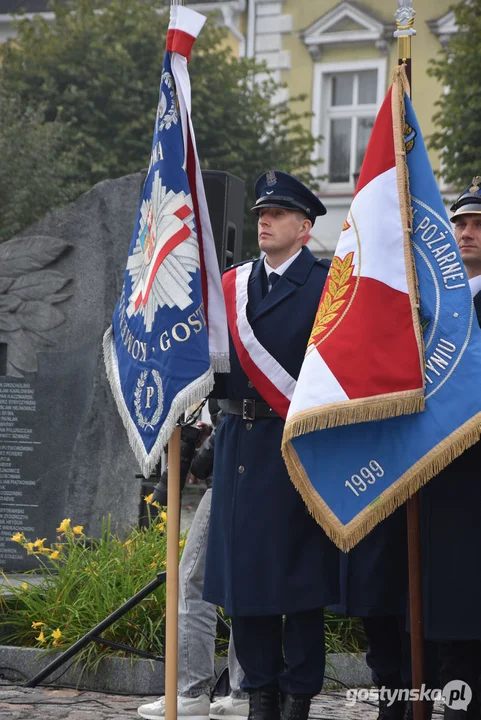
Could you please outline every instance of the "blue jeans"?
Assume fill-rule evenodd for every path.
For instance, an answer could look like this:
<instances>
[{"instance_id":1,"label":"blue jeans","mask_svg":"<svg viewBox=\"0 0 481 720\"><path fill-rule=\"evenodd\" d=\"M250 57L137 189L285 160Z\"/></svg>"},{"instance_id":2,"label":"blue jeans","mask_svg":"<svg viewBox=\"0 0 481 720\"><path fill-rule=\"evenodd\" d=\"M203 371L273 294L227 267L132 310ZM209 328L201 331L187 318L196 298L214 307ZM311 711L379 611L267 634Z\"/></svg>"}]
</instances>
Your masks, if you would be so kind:
<instances>
[{"instance_id":1,"label":"blue jeans","mask_svg":"<svg viewBox=\"0 0 481 720\"><path fill-rule=\"evenodd\" d=\"M215 683L214 659L216 628L217 624L216 607L202 599L212 490L208 489L201 500L189 531L179 569L179 644L178 667L178 694L187 697L197 697L203 694L209 694ZM236 657L231 633L228 655L231 694L235 697L244 697L245 693L240 690L240 684L244 675Z\"/></svg>"}]
</instances>

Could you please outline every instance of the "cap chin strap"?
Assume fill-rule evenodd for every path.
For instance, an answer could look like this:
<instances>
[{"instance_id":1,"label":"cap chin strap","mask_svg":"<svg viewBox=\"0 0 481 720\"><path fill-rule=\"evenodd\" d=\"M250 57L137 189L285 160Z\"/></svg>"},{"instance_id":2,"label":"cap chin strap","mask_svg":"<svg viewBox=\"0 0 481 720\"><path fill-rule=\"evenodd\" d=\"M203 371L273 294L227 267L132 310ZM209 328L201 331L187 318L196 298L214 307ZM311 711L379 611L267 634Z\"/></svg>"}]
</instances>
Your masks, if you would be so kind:
<instances>
[{"instance_id":1,"label":"cap chin strap","mask_svg":"<svg viewBox=\"0 0 481 720\"><path fill-rule=\"evenodd\" d=\"M271 195L269 196L264 196L258 199L256 203L255 209L261 209L262 206L269 207L269 203L273 201L284 202L293 205L301 210L309 216L311 214L310 209L301 203L294 200L290 197L284 196Z\"/></svg>"}]
</instances>

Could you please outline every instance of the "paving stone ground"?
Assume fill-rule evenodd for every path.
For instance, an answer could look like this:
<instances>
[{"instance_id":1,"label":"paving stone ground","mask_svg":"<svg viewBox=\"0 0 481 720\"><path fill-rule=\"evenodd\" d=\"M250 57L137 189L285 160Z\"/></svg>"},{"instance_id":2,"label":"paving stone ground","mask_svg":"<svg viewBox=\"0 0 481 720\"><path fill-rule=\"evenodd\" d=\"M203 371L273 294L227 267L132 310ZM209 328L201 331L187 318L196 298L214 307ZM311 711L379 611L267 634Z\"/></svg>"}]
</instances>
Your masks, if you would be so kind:
<instances>
[{"instance_id":1,"label":"paving stone ground","mask_svg":"<svg viewBox=\"0 0 481 720\"><path fill-rule=\"evenodd\" d=\"M131 720L138 717L137 712L138 706L145 702L151 702L152 698L146 698L138 696L125 696L79 691L71 689L26 688L16 685L7 685L2 682L0 686L0 720ZM359 704L352 708L346 708L346 697L341 693L327 693L319 696L313 701L311 712L311 720L375 720L377 713L376 708L365 704Z\"/></svg>"},{"instance_id":2,"label":"paving stone ground","mask_svg":"<svg viewBox=\"0 0 481 720\"><path fill-rule=\"evenodd\" d=\"M152 702L152 697L127 696L80 691L72 689L51 689L44 687L32 689L0 681L0 720L131 720L138 717L137 712L138 706L146 702ZM360 702L352 707L347 707L345 692L326 692L316 697L311 704L310 720L376 720L378 713L377 708L371 704ZM441 708L437 706L434 719L441 720Z\"/></svg>"}]
</instances>

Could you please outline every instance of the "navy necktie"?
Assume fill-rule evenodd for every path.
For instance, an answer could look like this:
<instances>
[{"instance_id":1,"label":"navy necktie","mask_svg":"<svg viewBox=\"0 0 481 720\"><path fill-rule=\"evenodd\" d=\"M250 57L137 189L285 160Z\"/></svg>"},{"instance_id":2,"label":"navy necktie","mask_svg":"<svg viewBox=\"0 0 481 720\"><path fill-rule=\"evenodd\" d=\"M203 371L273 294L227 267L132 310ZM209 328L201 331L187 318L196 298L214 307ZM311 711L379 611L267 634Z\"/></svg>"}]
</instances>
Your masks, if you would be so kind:
<instances>
[{"instance_id":1,"label":"navy necktie","mask_svg":"<svg viewBox=\"0 0 481 720\"><path fill-rule=\"evenodd\" d=\"M269 276L269 280L271 287L271 289L273 289L275 285L280 278L280 276L276 273L275 272L271 272Z\"/></svg>"}]
</instances>

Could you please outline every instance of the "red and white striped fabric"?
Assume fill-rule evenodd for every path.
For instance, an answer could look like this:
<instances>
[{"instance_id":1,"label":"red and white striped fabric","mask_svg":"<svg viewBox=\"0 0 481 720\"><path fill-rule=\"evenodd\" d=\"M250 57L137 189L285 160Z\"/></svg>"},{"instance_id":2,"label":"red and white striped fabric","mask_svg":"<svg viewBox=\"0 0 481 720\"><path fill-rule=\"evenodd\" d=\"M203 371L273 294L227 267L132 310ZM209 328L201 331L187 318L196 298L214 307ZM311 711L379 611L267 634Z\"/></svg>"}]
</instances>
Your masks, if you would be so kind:
<instances>
[{"instance_id":1,"label":"red and white striped fabric","mask_svg":"<svg viewBox=\"0 0 481 720\"><path fill-rule=\"evenodd\" d=\"M209 353L213 369L217 372L229 372L228 349L228 335L225 308L212 229L197 150L191 115L191 88L187 64L190 58L193 45L205 22L206 17L184 6L171 6L171 15L167 38L167 50L171 52L171 65L176 85L182 124L185 153L185 161L196 221L201 264L202 286L205 313L209 336Z\"/></svg>"},{"instance_id":2,"label":"red and white striped fabric","mask_svg":"<svg viewBox=\"0 0 481 720\"><path fill-rule=\"evenodd\" d=\"M378 114L366 153L352 205L341 233L289 412L288 421L301 421L315 429L384 418L421 410L424 406L424 383L422 338L417 307L415 274L407 219L409 211L401 202L400 183L407 183L402 164L395 161L405 152L404 130L390 90Z\"/></svg>"},{"instance_id":3,"label":"red and white striped fabric","mask_svg":"<svg viewBox=\"0 0 481 720\"><path fill-rule=\"evenodd\" d=\"M233 342L242 368L255 388L260 394L266 403L272 407L281 417L286 418L288 410L296 384L295 380L262 345L256 337L247 317L248 283L253 266L251 262L234 268L223 275L222 281L227 312L227 319Z\"/></svg>"}]
</instances>

